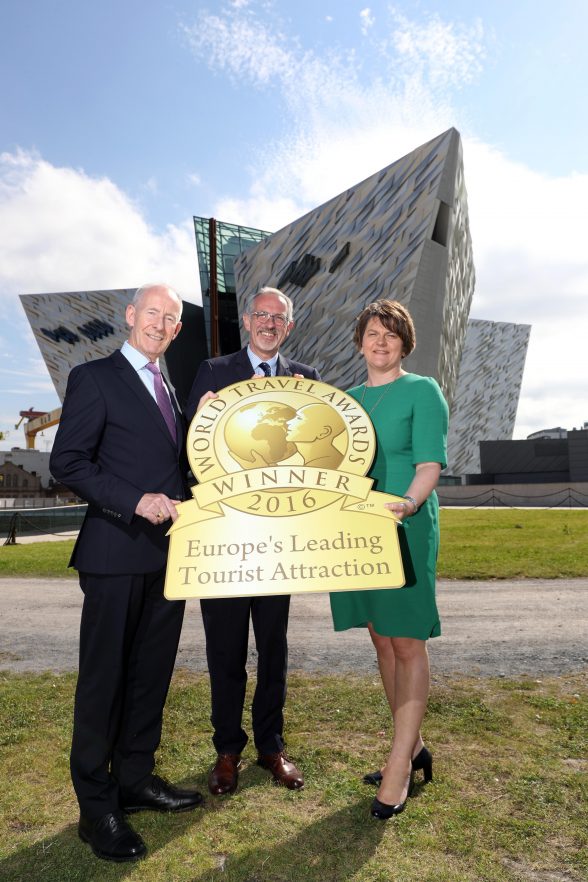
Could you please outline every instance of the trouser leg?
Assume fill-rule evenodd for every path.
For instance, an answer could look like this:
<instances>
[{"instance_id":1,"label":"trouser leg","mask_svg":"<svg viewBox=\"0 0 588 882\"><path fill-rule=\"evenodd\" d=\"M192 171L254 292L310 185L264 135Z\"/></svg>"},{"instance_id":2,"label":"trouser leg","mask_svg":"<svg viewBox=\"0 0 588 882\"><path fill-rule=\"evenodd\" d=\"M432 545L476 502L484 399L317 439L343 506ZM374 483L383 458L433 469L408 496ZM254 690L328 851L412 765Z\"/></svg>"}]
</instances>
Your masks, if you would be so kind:
<instances>
[{"instance_id":1,"label":"trouser leg","mask_svg":"<svg viewBox=\"0 0 588 882\"><path fill-rule=\"evenodd\" d=\"M122 788L128 791L139 789L147 782L153 771L155 763L155 753L160 743L164 708L173 672L182 625L185 606L184 601L167 601L163 595L164 572L145 575L143 603L128 661L125 696L117 739L114 746L112 769Z\"/></svg>"},{"instance_id":2,"label":"trouser leg","mask_svg":"<svg viewBox=\"0 0 588 882\"><path fill-rule=\"evenodd\" d=\"M214 729L213 743L218 753L241 753L248 739L247 735L242 726L242 719L247 677L246 667L250 608L250 598L220 598L200 601L206 640L206 648L211 688L211 721Z\"/></svg>"},{"instance_id":3,"label":"trouser leg","mask_svg":"<svg viewBox=\"0 0 588 882\"><path fill-rule=\"evenodd\" d=\"M82 814L91 819L118 809L118 786L109 773L112 749L117 736L124 695L127 656L130 632L134 630L133 624L137 616L136 594L133 590L132 577L102 576L80 573L80 585L84 593L80 631L79 669L74 706L74 720L70 763L72 779Z\"/></svg>"},{"instance_id":4,"label":"trouser leg","mask_svg":"<svg viewBox=\"0 0 588 882\"><path fill-rule=\"evenodd\" d=\"M256 747L260 753L271 753L283 750L283 729L284 725L283 710L286 698L288 649L287 642L287 630L290 600L289 595L252 598L252 619L258 655L257 681L252 708L253 730Z\"/></svg>"},{"instance_id":5,"label":"trouser leg","mask_svg":"<svg viewBox=\"0 0 588 882\"><path fill-rule=\"evenodd\" d=\"M130 763L131 774L138 779L148 777L153 767L153 754L160 738L162 710L176 653L183 613L183 602L172 611L155 604L163 615L153 614L153 599L162 593L163 577L161 573L144 576L101 576L80 573L80 584L85 594L80 631L80 662L75 701L71 759L72 778L82 814L94 819L119 808L117 779L110 774L110 767L122 747L130 757L128 731L137 734L137 759ZM139 702L144 705L139 714L133 713Z\"/></svg>"}]
</instances>

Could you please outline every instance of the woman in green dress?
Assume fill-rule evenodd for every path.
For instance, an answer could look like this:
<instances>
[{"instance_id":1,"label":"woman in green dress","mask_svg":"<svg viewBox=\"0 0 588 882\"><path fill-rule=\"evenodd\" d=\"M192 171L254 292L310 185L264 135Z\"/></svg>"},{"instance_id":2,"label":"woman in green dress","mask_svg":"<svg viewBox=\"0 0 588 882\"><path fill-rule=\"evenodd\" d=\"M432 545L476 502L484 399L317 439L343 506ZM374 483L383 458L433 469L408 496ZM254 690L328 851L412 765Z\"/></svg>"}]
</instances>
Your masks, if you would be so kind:
<instances>
[{"instance_id":1,"label":"woman in green dress","mask_svg":"<svg viewBox=\"0 0 588 882\"><path fill-rule=\"evenodd\" d=\"M369 414L376 432L377 452L369 474L374 480L374 489L404 497L403 501L386 505L402 523L399 534L406 582L402 588L331 593L331 606L335 631L356 627L367 627L376 650L381 677L394 722L394 734L391 751L383 769L364 777L365 782L380 785L371 809L373 817L385 819L403 811L412 786L413 774L416 769L423 769L426 782L432 778L432 757L424 745L420 732L429 693L429 667L426 639L440 635L440 623L435 600L435 572L439 542L438 503L435 491L441 470L446 465L447 405L436 380L405 372L401 362L416 346L414 327L409 312L397 301L379 300L368 305L357 318L353 341L366 360L367 382L348 391Z\"/></svg>"}]
</instances>

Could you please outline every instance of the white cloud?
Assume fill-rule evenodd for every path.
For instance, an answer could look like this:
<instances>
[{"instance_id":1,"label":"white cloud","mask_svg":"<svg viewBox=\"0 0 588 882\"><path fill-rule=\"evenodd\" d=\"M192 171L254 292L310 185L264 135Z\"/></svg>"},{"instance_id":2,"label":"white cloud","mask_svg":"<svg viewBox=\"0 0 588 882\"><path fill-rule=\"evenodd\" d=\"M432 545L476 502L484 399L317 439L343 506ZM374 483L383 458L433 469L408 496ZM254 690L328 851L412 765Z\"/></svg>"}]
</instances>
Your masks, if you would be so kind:
<instances>
[{"instance_id":1,"label":"white cloud","mask_svg":"<svg viewBox=\"0 0 588 882\"><path fill-rule=\"evenodd\" d=\"M264 85L286 75L293 56L287 45L286 35L271 33L252 16L240 13L240 7L236 6L237 14L213 15L203 11L199 14L196 25L181 27L190 48L197 54L207 54L210 67L227 72L231 77L237 80L246 76L256 85Z\"/></svg>"},{"instance_id":2,"label":"white cloud","mask_svg":"<svg viewBox=\"0 0 588 882\"><path fill-rule=\"evenodd\" d=\"M195 187L199 187L201 184L201 177L197 172L193 172L186 175L186 179L189 185Z\"/></svg>"},{"instance_id":3,"label":"white cloud","mask_svg":"<svg viewBox=\"0 0 588 882\"><path fill-rule=\"evenodd\" d=\"M395 10L391 10L395 26L388 40L383 42L383 46L391 46L395 49L396 61L402 63L406 72L416 67L426 72L429 80L434 85L442 84L457 87L471 82L481 73L486 52L485 43L487 36L481 21L477 19L473 25L444 21L436 14L424 20L412 20Z\"/></svg>"},{"instance_id":4,"label":"white cloud","mask_svg":"<svg viewBox=\"0 0 588 882\"><path fill-rule=\"evenodd\" d=\"M359 14L360 16L361 30L364 35L367 35L368 31L374 26L375 22L375 18L372 13L370 7L362 9Z\"/></svg>"},{"instance_id":5,"label":"white cloud","mask_svg":"<svg viewBox=\"0 0 588 882\"><path fill-rule=\"evenodd\" d=\"M158 184L156 177L152 176L145 181L142 189L147 192L153 195L157 194L159 189Z\"/></svg>"},{"instance_id":6,"label":"white cloud","mask_svg":"<svg viewBox=\"0 0 588 882\"><path fill-rule=\"evenodd\" d=\"M19 293L136 286L146 280L160 278L177 287L181 293L193 299L198 291L192 229L188 220L182 225L169 225L161 235L150 228L137 206L108 178L92 178L80 170L53 166L37 154L20 151L0 154L0 293L5 297Z\"/></svg>"},{"instance_id":7,"label":"white cloud","mask_svg":"<svg viewBox=\"0 0 588 882\"><path fill-rule=\"evenodd\" d=\"M214 214L225 219L274 231L453 125L462 130L465 166L477 278L472 317L533 325L515 437L552 425L578 425L587 419L585 388L588 365L588 347L584 344L588 322L588 258L584 240L588 222L588 175L555 178L536 173L474 137L451 95L480 75L491 36L478 20L471 24L443 21L437 14L411 21L393 9L389 26L371 30L365 39L373 41L374 68L362 66L352 53L319 55L301 47L291 38L286 42L279 28L260 22L249 8L247 17L214 17L214 27L203 12L194 31L201 35L190 43L196 55L217 70L223 70L249 86L279 89L279 98L287 108L288 127L282 138L257 146L256 160L250 167L251 185L247 198L220 197ZM255 34L255 40L229 60L232 39ZM261 72L254 67L256 40L266 56Z\"/></svg>"},{"instance_id":8,"label":"white cloud","mask_svg":"<svg viewBox=\"0 0 588 882\"><path fill-rule=\"evenodd\" d=\"M10 426L16 422L19 410L32 405L45 411L58 406L58 400L23 311L16 299L18 294L103 288L133 287L149 281L166 280L187 299L200 301L197 267L191 219L180 225L169 225L163 233L157 233L149 227L138 207L110 179L90 177L81 170L53 166L33 152L0 153L0 315L4 320L5 336L0 342L0 389L4 410L0 415L0 431L11 430L8 439L0 444L3 448L24 443L22 428L17 432Z\"/></svg>"}]
</instances>

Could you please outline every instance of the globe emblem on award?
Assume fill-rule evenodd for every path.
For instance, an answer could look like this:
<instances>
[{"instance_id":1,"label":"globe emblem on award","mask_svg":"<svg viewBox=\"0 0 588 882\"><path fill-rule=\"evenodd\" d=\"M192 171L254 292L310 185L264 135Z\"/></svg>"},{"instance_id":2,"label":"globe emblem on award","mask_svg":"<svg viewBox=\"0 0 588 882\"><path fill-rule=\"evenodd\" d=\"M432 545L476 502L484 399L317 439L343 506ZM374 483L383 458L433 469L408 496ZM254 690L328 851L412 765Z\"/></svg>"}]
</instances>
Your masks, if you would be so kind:
<instances>
[{"instance_id":1,"label":"globe emblem on award","mask_svg":"<svg viewBox=\"0 0 588 882\"><path fill-rule=\"evenodd\" d=\"M231 456L244 467L258 465L275 465L287 459L296 452L295 445L287 440L288 421L296 415L296 409L277 401L263 401L242 405L229 416L224 428L224 438Z\"/></svg>"},{"instance_id":2,"label":"globe emblem on award","mask_svg":"<svg viewBox=\"0 0 588 882\"><path fill-rule=\"evenodd\" d=\"M308 402L297 409L282 402L269 400L245 404L232 412L224 427L224 438L231 456L243 467L249 467L284 464L288 460L318 467L336 469L344 458L348 445L345 422L334 408L322 402Z\"/></svg>"}]
</instances>

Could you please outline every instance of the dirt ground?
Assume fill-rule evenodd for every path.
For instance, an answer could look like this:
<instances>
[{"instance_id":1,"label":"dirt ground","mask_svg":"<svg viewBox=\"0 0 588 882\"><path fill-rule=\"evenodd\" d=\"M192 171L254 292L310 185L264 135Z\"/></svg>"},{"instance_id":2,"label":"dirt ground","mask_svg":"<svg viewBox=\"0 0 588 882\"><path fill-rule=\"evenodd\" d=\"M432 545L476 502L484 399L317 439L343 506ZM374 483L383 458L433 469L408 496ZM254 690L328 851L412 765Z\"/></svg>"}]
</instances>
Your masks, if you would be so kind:
<instances>
[{"instance_id":1,"label":"dirt ground","mask_svg":"<svg viewBox=\"0 0 588 882\"><path fill-rule=\"evenodd\" d=\"M433 674L456 673L473 676L555 675L588 669L588 579L481 582L439 581L438 600L444 636L428 642ZM74 671L77 666L77 642L82 595L75 579L4 579L0 579L0 669L22 672L53 670L57 672ZM319 673L377 673L374 654L364 628L336 634L332 628L328 595L293 596L289 624L290 669ZM199 602L190 600L187 607L177 666L194 671L207 671ZM254 671L254 649L251 635L250 664Z\"/></svg>"}]
</instances>

